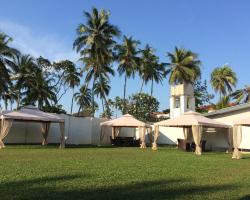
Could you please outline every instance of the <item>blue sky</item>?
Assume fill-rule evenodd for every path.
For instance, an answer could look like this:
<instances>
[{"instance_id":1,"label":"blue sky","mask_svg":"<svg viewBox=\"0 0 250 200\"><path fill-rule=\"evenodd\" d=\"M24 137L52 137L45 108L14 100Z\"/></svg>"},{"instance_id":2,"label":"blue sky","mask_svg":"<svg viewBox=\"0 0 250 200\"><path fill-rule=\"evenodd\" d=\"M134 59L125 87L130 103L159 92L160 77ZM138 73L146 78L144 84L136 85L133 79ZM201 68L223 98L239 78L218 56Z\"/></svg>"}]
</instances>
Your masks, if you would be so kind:
<instances>
[{"instance_id":1,"label":"blue sky","mask_svg":"<svg viewBox=\"0 0 250 200\"><path fill-rule=\"evenodd\" d=\"M166 52L173 50L175 46L180 46L191 50L199 54L199 57L202 62L202 79L209 80L212 71L215 67L228 63L237 74L239 79L237 88L241 88L245 85L250 85L249 81L250 69L248 61L248 56L250 56L250 1L246 0L241 0L237 1L233 0L188 0L118 0L76 0L72 1L68 0L45 0L41 1L37 0L0 0L1 9L0 16L0 29L14 38L13 46L19 48L22 52L31 54L34 56L43 56L52 60L68 59L75 61L79 58L72 48L72 44L76 36L75 31L78 24L85 21L82 15L82 10L90 11L92 7L103 8L111 11L111 22L119 27L123 34L131 36L141 41L143 47L147 42L155 49L157 54L162 62L167 62ZM160 110L169 107L169 86L167 80L161 85L155 85L154 91L154 95L160 102ZM115 96L122 96L123 79L117 75L112 80L112 89L110 95L111 98ZM137 92L141 82L137 76L134 80L129 80L127 89L129 94ZM68 111L69 111L71 92L68 92L61 102ZM143 89L149 93L150 89L149 85ZM214 93L210 86L209 87L209 92ZM73 110L78 110L75 105Z\"/></svg>"}]
</instances>

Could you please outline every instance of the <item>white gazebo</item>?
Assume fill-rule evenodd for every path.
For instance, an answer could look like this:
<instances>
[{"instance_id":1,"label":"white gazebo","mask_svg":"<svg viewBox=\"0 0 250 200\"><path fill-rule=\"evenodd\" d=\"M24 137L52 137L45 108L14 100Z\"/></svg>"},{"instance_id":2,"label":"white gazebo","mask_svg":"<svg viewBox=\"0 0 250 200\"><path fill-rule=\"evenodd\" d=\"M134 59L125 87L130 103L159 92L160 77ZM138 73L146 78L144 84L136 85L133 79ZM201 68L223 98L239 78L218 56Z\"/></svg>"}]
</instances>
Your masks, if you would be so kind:
<instances>
[{"instance_id":1,"label":"white gazebo","mask_svg":"<svg viewBox=\"0 0 250 200\"><path fill-rule=\"evenodd\" d=\"M159 134L159 126L172 127L178 127L183 128L184 132L184 136L187 141L187 139L189 134L192 132L193 137L196 147L195 152L195 154L200 155L201 155L201 148L200 143L202 136L202 130L205 126L205 128L209 127L214 128L226 128L230 130L231 126L222 123L212 119L207 118L203 116L199 113L191 111L189 111L178 117L167 120L161 121L154 124L155 128L154 140L153 147L152 147L155 151L157 148L157 141ZM230 132L229 130L228 133L229 139L230 141Z\"/></svg>"},{"instance_id":2,"label":"white gazebo","mask_svg":"<svg viewBox=\"0 0 250 200\"><path fill-rule=\"evenodd\" d=\"M40 122L41 124L41 129L43 138L42 145L46 145L49 144L47 140L51 122L52 123L58 123L60 127L61 134L60 143L60 147L63 148L65 147L65 120L56 114L44 112L33 106L26 106L17 111L8 112L4 112L0 113L1 124L0 127L0 149L5 147L3 140L8 134L13 123L13 121L26 122Z\"/></svg>"},{"instance_id":3,"label":"white gazebo","mask_svg":"<svg viewBox=\"0 0 250 200\"><path fill-rule=\"evenodd\" d=\"M239 151L239 148L241 144L242 140L242 126L250 126L250 117L247 118L239 119L233 122L233 144L234 150L232 158L235 159L240 159L241 157L241 155Z\"/></svg>"},{"instance_id":4,"label":"white gazebo","mask_svg":"<svg viewBox=\"0 0 250 200\"><path fill-rule=\"evenodd\" d=\"M131 115L130 114L126 114L116 119L108 120L110 121L103 122L100 124L102 128L101 129L101 134L100 138L102 142L102 140L104 135L103 127L111 127L112 129L112 139L115 139L119 133L120 128L124 127L131 128L139 128L140 134L141 145L139 146L142 148L146 148L145 138L146 130L147 129L149 129L151 133L152 131L152 126L149 124L143 122L136 119Z\"/></svg>"}]
</instances>

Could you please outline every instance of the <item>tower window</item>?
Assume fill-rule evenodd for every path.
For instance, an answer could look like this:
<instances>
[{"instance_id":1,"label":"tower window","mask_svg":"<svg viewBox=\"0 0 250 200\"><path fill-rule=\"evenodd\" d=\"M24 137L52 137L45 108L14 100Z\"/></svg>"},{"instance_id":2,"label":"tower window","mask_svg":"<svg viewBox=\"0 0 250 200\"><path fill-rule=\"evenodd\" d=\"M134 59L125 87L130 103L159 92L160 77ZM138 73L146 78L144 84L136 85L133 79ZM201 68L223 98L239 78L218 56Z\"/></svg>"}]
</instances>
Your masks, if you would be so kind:
<instances>
[{"instance_id":1,"label":"tower window","mask_svg":"<svg viewBox=\"0 0 250 200\"><path fill-rule=\"evenodd\" d=\"M175 108L180 108L180 97L176 97L175 100Z\"/></svg>"}]
</instances>

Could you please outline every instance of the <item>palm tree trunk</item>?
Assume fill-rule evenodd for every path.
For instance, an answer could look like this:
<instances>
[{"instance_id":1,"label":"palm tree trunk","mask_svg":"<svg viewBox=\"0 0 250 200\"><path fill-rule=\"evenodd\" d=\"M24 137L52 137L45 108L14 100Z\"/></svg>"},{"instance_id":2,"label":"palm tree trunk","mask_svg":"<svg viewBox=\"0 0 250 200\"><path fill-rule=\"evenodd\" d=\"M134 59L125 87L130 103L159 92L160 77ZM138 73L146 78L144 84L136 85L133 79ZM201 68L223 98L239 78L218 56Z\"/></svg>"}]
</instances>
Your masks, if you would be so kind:
<instances>
[{"instance_id":1,"label":"palm tree trunk","mask_svg":"<svg viewBox=\"0 0 250 200\"><path fill-rule=\"evenodd\" d=\"M12 105L13 107L13 101L11 99L10 104L10 110L12 111L13 110Z\"/></svg>"},{"instance_id":2,"label":"palm tree trunk","mask_svg":"<svg viewBox=\"0 0 250 200\"><path fill-rule=\"evenodd\" d=\"M20 91L19 89L17 96L17 104L16 109L18 110L19 109L20 101Z\"/></svg>"},{"instance_id":3,"label":"palm tree trunk","mask_svg":"<svg viewBox=\"0 0 250 200\"><path fill-rule=\"evenodd\" d=\"M7 101L9 100L5 99L4 101L5 105L5 110L7 110L8 106L8 102Z\"/></svg>"},{"instance_id":4,"label":"palm tree trunk","mask_svg":"<svg viewBox=\"0 0 250 200\"><path fill-rule=\"evenodd\" d=\"M74 86L72 89L72 94L73 92L72 96L71 105L71 115L73 111L73 107L74 95Z\"/></svg>"},{"instance_id":5,"label":"palm tree trunk","mask_svg":"<svg viewBox=\"0 0 250 200\"><path fill-rule=\"evenodd\" d=\"M125 114L126 108L125 109L126 104L125 106L126 96L126 90L127 78L127 74L125 73L124 87L124 91L123 100L123 114Z\"/></svg>"},{"instance_id":6,"label":"palm tree trunk","mask_svg":"<svg viewBox=\"0 0 250 200\"><path fill-rule=\"evenodd\" d=\"M102 106L103 112L104 114L104 107L103 98L101 98Z\"/></svg>"},{"instance_id":7,"label":"palm tree trunk","mask_svg":"<svg viewBox=\"0 0 250 200\"><path fill-rule=\"evenodd\" d=\"M153 95L153 80L152 78L151 87L151 98Z\"/></svg>"},{"instance_id":8,"label":"palm tree trunk","mask_svg":"<svg viewBox=\"0 0 250 200\"><path fill-rule=\"evenodd\" d=\"M105 106L106 104L107 113L111 113L110 110L108 103L108 102L105 95L104 95L103 99L104 97ZM110 118L109 115L108 118Z\"/></svg>"},{"instance_id":9,"label":"palm tree trunk","mask_svg":"<svg viewBox=\"0 0 250 200\"><path fill-rule=\"evenodd\" d=\"M91 96L92 94L91 98L91 102L92 106L91 116L94 117L94 111L95 113L94 106L94 88L95 82L95 78L93 78L92 89Z\"/></svg>"},{"instance_id":10,"label":"palm tree trunk","mask_svg":"<svg viewBox=\"0 0 250 200\"><path fill-rule=\"evenodd\" d=\"M142 84L140 89L140 93L142 93L142 91L144 83L144 79L143 78Z\"/></svg>"}]
</instances>

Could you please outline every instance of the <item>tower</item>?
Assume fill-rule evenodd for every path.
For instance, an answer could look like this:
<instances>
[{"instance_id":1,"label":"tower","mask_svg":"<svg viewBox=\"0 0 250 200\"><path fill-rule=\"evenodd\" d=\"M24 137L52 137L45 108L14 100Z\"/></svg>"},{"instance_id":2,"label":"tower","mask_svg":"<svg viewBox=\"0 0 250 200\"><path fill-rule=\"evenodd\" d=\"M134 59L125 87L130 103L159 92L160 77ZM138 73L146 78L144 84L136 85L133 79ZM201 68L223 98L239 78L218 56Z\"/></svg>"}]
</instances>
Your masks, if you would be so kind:
<instances>
[{"instance_id":1,"label":"tower","mask_svg":"<svg viewBox=\"0 0 250 200\"><path fill-rule=\"evenodd\" d=\"M170 118L174 118L179 116L188 111L195 111L195 103L194 90L193 85L188 83L183 83L185 84L174 85L170 87Z\"/></svg>"}]
</instances>

